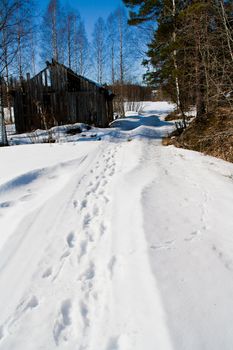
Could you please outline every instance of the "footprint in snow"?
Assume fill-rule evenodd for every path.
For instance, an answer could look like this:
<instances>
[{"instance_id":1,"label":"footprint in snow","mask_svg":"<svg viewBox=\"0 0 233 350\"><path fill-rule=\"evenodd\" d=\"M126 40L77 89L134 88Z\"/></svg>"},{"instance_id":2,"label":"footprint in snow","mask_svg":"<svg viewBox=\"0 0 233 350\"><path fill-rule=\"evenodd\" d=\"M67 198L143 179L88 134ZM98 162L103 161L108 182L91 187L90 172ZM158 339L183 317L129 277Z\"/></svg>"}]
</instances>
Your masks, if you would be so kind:
<instances>
[{"instance_id":1,"label":"footprint in snow","mask_svg":"<svg viewBox=\"0 0 233 350\"><path fill-rule=\"evenodd\" d=\"M103 197L106 204L111 200L106 196Z\"/></svg>"},{"instance_id":2,"label":"footprint in snow","mask_svg":"<svg viewBox=\"0 0 233 350\"><path fill-rule=\"evenodd\" d=\"M29 310L27 309L32 309L36 308L39 304L38 298L36 296L32 296L26 305L24 311Z\"/></svg>"},{"instance_id":3,"label":"footprint in snow","mask_svg":"<svg viewBox=\"0 0 233 350\"><path fill-rule=\"evenodd\" d=\"M103 222L102 224L101 222L100 227L100 234L101 236L105 234L106 230L106 227Z\"/></svg>"},{"instance_id":4,"label":"footprint in snow","mask_svg":"<svg viewBox=\"0 0 233 350\"><path fill-rule=\"evenodd\" d=\"M0 326L0 343L3 338L4 338L5 334L5 330L4 326Z\"/></svg>"},{"instance_id":5,"label":"footprint in snow","mask_svg":"<svg viewBox=\"0 0 233 350\"><path fill-rule=\"evenodd\" d=\"M70 232L67 237L66 240L69 247L69 248L73 248L75 245L75 240L76 242L75 236L73 232Z\"/></svg>"},{"instance_id":6,"label":"footprint in snow","mask_svg":"<svg viewBox=\"0 0 233 350\"><path fill-rule=\"evenodd\" d=\"M108 341L107 345L106 350L119 350L119 341L118 343L119 338L117 337L111 337Z\"/></svg>"},{"instance_id":7,"label":"footprint in snow","mask_svg":"<svg viewBox=\"0 0 233 350\"><path fill-rule=\"evenodd\" d=\"M196 238L198 237L196 236L199 236L201 232L199 231L192 231L194 232L190 233L190 236L184 239L187 243L188 242L192 241Z\"/></svg>"},{"instance_id":8,"label":"footprint in snow","mask_svg":"<svg viewBox=\"0 0 233 350\"><path fill-rule=\"evenodd\" d=\"M83 220L83 227L84 229L88 227L91 221L91 218L90 214L86 214Z\"/></svg>"},{"instance_id":9,"label":"footprint in snow","mask_svg":"<svg viewBox=\"0 0 233 350\"><path fill-rule=\"evenodd\" d=\"M107 179L106 181L105 179L102 183L102 185L103 187L107 185L108 183Z\"/></svg>"},{"instance_id":10,"label":"footprint in snow","mask_svg":"<svg viewBox=\"0 0 233 350\"><path fill-rule=\"evenodd\" d=\"M83 199L81 203L81 207L80 205L81 210L87 207L87 202L88 204L87 199Z\"/></svg>"},{"instance_id":11,"label":"footprint in snow","mask_svg":"<svg viewBox=\"0 0 233 350\"><path fill-rule=\"evenodd\" d=\"M39 302L38 298L34 295L30 297L21 301L16 308L16 309L12 317L8 319L8 323L5 325L0 326L0 341L9 333L7 327L13 328L11 327L15 328L23 315L29 311L31 311L38 307L39 303Z\"/></svg>"},{"instance_id":12,"label":"footprint in snow","mask_svg":"<svg viewBox=\"0 0 233 350\"><path fill-rule=\"evenodd\" d=\"M33 196L33 194L29 194L25 195L19 199L22 203L23 202L30 200Z\"/></svg>"},{"instance_id":13,"label":"footprint in snow","mask_svg":"<svg viewBox=\"0 0 233 350\"><path fill-rule=\"evenodd\" d=\"M97 205L94 205L93 210L93 216L98 216L99 212L99 207L98 209Z\"/></svg>"},{"instance_id":14,"label":"footprint in snow","mask_svg":"<svg viewBox=\"0 0 233 350\"><path fill-rule=\"evenodd\" d=\"M78 205L78 201L76 199L75 201L74 199L73 204L74 209L76 209Z\"/></svg>"},{"instance_id":15,"label":"footprint in snow","mask_svg":"<svg viewBox=\"0 0 233 350\"><path fill-rule=\"evenodd\" d=\"M162 244L156 245L152 245L150 248L154 250L167 250L171 249L171 247L174 243L174 241L172 240L168 240L170 241L166 241Z\"/></svg>"},{"instance_id":16,"label":"footprint in snow","mask_svg":"<svg viewBox=\"0 0 233 350\"><path fill-rule=\"evenodd\" d=\"M92 233L88 231L85 232L85 233L88 238L89 243L90 242L94 242L94 238Z\"/></svg>"},{"instance_id":17,"label":"footprint in snow","mask_svg":"<svg viewBox=\"0 0 233 350\"><path fill-rule=\"evenodd\" d=\"M52 268L50 267L48 268L44 271L44 272L42 276L42 278L47 278L51 276L52 274Z\"/></svg>"},{"instance_id":18,"label":"footprint in snow","mask_svg":"<svg viewBox=\"0 0 233 350\"><path fill-rule=\"evenodd\" d=\"M86 256L87 251L88 241L86 240L82 240L84 241L81 241L79 246L80 248L80 252L78 256L78 262L80 262L80 261L85 254Z\"/></svg>"},{"instance_id":19,"label":"footprint in snow","mask_svg":"<svg viewBox=\"0 0 233 350\"><path fill-rule=\"evenodd\" d=\"M68 327L72 324L72 320L71 315L72 304L70 299L69 299L62 301L60 308L57 319L54 326L53 333L54 340L57 346L59 345L62 340L66 342L67 340L68 342L68 337L65 331L67 327Z\"/></svg>"},{"instance_id":20,"label":"footprint in snow","mask_svg":"<svg viewBox=\"0 0 233 350\"><path fill-rule=\"evenodd\" d=\"M85 272L83 273L79 279L82 281L82 285L81 288L84 293L85 293L85 297L88 298L93 287L93 280L95 277L95 264L94 266L93 262L90 262L89 266Z\"/></svg>"},{"instance_id":21,"label":"footprint in snow","mask_svg":"<svg viewBox=\"0 0 233 350\"><path fill-rule=\"evenodd\" d=\"M87 191L85 195L87 197L92 193L91 189L90 191Z\"/></svg>"},{"instance_id":22,"label":"footprint in snow","mask_svg":"<svg viewBox=\"0 0 233 350\"><path fill-rule=\"evenodd\" d=\"M214 245L213 244L212 249L220 260L224 265L227 270L232 271L233 269L233 261L226 256Z\"/></svg>"},{"instance_id":23,"label":"footprint in snow","mask_svg":"<svg viewBox=\"0 0 233 350\"><path fill-rule=\"evenodd\" d=\"M69 252L68 250L64 252L60 258L60 260L62 260L68 257L69 255L70 257L71 252L70 254L70 250Z\"/></svg>"},{"instance_id":24,"label":"footprint in snow","mask_svg":"<svg viewBox=\"0 0 233 350\"><path fill-rule=\"evenodd\" d=\"M13 206L14 202L12 201L8 201L0 203L0 209L5 209L10 207Z\"/></svg>"},{"instance_id":25,"label":"footprint in snow","mask_svg":"<svg viewBox=\"0 0 233 350\"><path fill-rule=\"evenodd\" d=\"M92 280L95 276L95 264L94 266L93 262L90 262L88 269L86 270L83 276L84 280Z\"/></svg>"},{"instance_id":26,"label":"footprint in snow","mask_svg":"<svg viewBox=\"0 0 233 350\"><path fill-rule=\"evenodd\" d=\"M89 312L87 305L82 301L80 303L80 310L83 321L85 328L89 326L89 320L88 316Z\"/></svg>"},{"instance_id":27,"label":"footprint in snow","mask_svg":"<svg viewBox=\"0 0 233 350\"><path fill-rule=\"evenodd\" d=\"M100 185L100 181L97 181L99 182L95 182L97 183L93 186L92 191L94 193L97 191Z\"/></svg>"},{"instance_id":28,"label":"footprint in snow","mask_svg":"<svg viewBox=\"0 0 233 350\"><path fill-rule=\"evenodd\" d=\"M26 311L34 309L39 305L39 301L37 297L34 295L32 295L32 296L20 302L16 309L15 319L14 319L12 323L13 323L19 319Z\"/></svg>"},{"instance_id":29,"label":"footprint in snow","mask_svg":"<svg viewBox=\"0 0 233 350\"><path fill-rule=\"evenodd\" d=\"M113 255L108 264L108 270L109 268L111 279L113 276L116 263L116 257L114 256Z\"/></svg>"},{"instance_id":30,"label":"footprint in snow","mask_svg":"<svg viewBox=\"0 0 233 350\"><path fill-rule=\"evenodd\" d=\"M57 175L52 175L48 177L49 180L53 180L57 178Z\"/></svg>"}]
</instances>

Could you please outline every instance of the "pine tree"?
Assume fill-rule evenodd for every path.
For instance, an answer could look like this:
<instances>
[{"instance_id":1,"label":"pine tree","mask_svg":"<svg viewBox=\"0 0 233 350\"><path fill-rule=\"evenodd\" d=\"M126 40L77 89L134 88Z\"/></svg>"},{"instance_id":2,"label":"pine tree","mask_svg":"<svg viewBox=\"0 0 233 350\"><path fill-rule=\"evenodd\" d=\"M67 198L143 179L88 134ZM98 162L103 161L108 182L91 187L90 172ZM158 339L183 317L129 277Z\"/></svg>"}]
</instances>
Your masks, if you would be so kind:
<instances>
[{"instance_id":1,"label":"pine tree","mask_svg":"<svg viewBox=\"0 0 233 350\"><path fill-rule=\"evenodd\" d=\"M148 55L150 59L144 62L147 64L149 63L156 68L155 71L148 73L146 77L147 82L156 86L161 86L170 94L177 105L178 110L183 114L183 106L181 94L181 86L179 76L178 55L179 55L177 43L177 14L179 10L179 7L176 0L156 1L147 1L125 0L126 5L132 8L135 6L139 7L137 12L130 11L130 19L129 23L133 25L148 21L157 21L157 28L155 32L154 37L149 47Z\"/></svg>"},{"instance_id":2,"label":"pine tree","mask_svg":"<svg viewBox=\"0 0 233 350\"><path fill-rule=\"evenodd\" d=\"M233 57L232 50L233 35L232 20L232 2L220 0L172 0L156 1L124 0L125 4L130 8L130 24L136 25L146 21L155 21L155 30L153 39L149 45L148 58L145 62L154 68L146 76L147 81L155 86L160 87L173 98L181 112L193 103L196 107L197 117L201 118L205 113L219 105L226 103L233 107L232 91L233 87L232 61Z\"/></svg>"}]
</instances>

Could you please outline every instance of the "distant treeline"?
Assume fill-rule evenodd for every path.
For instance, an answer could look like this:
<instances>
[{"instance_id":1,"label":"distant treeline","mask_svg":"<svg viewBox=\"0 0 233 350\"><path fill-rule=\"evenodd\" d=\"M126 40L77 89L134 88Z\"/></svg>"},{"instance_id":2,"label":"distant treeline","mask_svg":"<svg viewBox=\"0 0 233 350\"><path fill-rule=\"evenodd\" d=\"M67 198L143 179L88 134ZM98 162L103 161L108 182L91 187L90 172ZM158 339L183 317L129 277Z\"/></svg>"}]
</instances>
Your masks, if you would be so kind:
<instances>
[{"instance_id":1,"label":"distant treeline","mask_svg":"<svg viewBox=\"0 0 233 350\"><path fill-rule=\"evenodd\" d=\"M107 87L116 95L113 101L114 112L122 116L124 115L126 110L135 110L139 111L141 107L140 102L145 101L150 101L155 98L153 91L151 87L136 84L128 83L121 84L121 82L116 82L116 83Z\"/></svg>"},{"instance_id":2,"label":"distant treeline","mask_svg":"<svg viewBox=\"0 0 233 350\"><path fill-rule=\"evenodd\" d=\"M150 101L152 98L152 89L151 87L128 83L124 84L117 83L113 85L108 85L108 88L116 95L122 95L123 99L126 101Z\"/></svg>"}]
</instances>

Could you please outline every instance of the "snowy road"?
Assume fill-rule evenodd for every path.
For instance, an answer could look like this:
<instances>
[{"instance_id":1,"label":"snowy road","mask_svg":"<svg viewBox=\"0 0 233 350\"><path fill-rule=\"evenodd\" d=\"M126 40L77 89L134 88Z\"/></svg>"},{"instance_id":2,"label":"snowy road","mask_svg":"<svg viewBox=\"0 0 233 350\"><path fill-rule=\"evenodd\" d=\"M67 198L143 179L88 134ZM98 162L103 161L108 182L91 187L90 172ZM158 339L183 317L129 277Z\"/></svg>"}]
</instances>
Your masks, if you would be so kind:
<instances>
[{"instance_id":1,"label":"snowy road","mask_svg":"<svg viewBox=\"0 0 233 350\"><path fill-rule=\"evenodd\" d=\"M19 146L1 149L0 160L6 166L0 169L0 350L50 350L54 349L85 350L171 350L233 350L233 222L232 216L233 200L233 165L198 153L162 146L159 138L171 127L153 115L165 115L166 105L148 104L147 113L142 117L134 116L116 124L116 128L106 130L106 137L102 141L80 142L72 144Z\"/></svg>"}]
</instances>

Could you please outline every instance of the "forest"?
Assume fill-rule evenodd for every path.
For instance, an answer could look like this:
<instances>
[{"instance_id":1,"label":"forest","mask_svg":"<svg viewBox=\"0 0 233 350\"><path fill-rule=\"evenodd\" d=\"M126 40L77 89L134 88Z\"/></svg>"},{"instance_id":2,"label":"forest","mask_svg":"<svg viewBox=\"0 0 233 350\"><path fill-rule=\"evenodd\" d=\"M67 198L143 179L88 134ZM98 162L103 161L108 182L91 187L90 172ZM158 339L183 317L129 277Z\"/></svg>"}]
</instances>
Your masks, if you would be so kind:
<instances>
[{"instance_id":1,"label":"forest","mask_svg":"<svg viewBox=\"0 0 233 350\"><path fill-rule=\"evenodd\" d=\"M215 0L197 1L179 1L175 0L163 1L148 1L124 0L129 7L140 5L138 12L131 11L130 24L138 24L142 22L154 20L157 24L153 39L149 45L148 58L145 62L151 64L154 70L146 75L148 82L161 88L176 102L178 108L182 114L190 106L195 104L197 111L197 117L201 117L204 113L221 105L232 106L233 76L232 70L233 56L232 50L233 40L233 6L232 1Z\"/></svg>"},{"instance_id":2,"label":"forest","mask_svg":"<svg viewBox=\"0 0 233 350\"><path fill-rule=\"evenodd\" d=\"M179 130L171 136L183 134L174 141L167 141L177 145L209 153L233 161L232 149L233 145L233 125L232 121L233 91L233 2L226 0L190 0L186 1L168 0L163 1L155 0L142 1L136 0L123 0L130 9L130 24L137 25L146 22L156 21L157 26L147 52L148 58L144 60L144 64L153 67L146 75L147 82L161 91L176 103L178 114L183 118L183 123L176 126ZM186 127L186 112L194 107L197 118L187 131L183 132Z\"/></svg>"},{"instance_id":3,"label":"forest","mask_svg":"<svg viewBox=\"0 0 233 350\"><path fill-rule=\"evenodd\" d=\"M124 101L127 97L127 86L132 87L130 95L132 101L145 100L148 90L141 86L143 69L141 63L148 39L152 34L148 25L145 31L139 28L129 26L127 12L123 5L116 8L105 20L100 17L95 20L92 33L86 29L85 21L81 16L78 11L68 4L64 5L58 0L49 0L44 9L35 1L21 0L2 0L0 7L0 70L2 115L5 110L5 121L13 122L13 98L14 90L20 88L24 81L29 79L45 68L47 62L53 60L64 65L78 75L92 79L101 85L109 86L116 95L114 102L114 108L118 114L124 115Z\"/></svg>"},{"instance_id":4,"label":"forest","mask_svg":"<svg viewBox=\"0 0 233 350\"><path fill-rule=\"evenodd\" d=\"M97 18L91 35L87 34L84 21L78 11L67 5L63 7L58 0L50 0L44 12L37 8L36 2L25 0L2 0L0 7L0 74L8 86L11 78L24 78L27 72L34 76L39 70L43 69L46 61L53 59L70 68L76 73L91 78L100 84L130 83L141 83L143 74L138 74L137 69L141 70L140 65L148 38L151 34L150 30L143 31L138 28L131 28L127 22L127 13L123 6L110 13L106 21L102 18Z\"/></svg>"}]
</instances>

